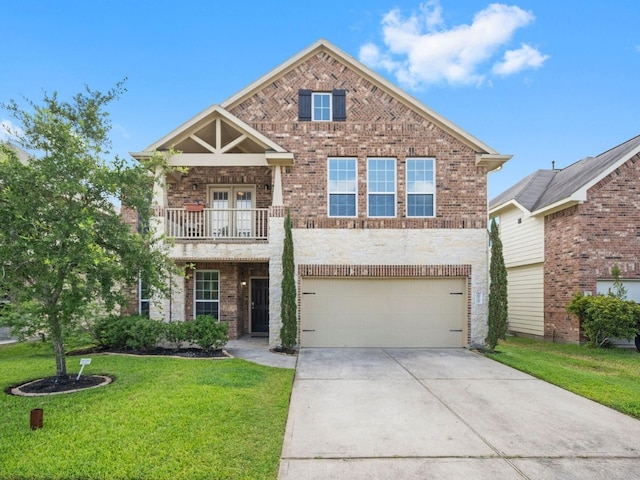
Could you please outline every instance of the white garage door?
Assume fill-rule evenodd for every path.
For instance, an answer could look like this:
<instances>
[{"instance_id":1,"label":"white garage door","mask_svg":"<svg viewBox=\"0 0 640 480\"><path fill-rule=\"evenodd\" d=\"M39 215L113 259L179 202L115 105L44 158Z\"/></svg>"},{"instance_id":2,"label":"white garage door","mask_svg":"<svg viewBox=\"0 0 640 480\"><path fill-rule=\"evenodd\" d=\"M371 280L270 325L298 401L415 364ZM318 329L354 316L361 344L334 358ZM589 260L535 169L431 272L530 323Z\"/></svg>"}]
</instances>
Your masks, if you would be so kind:
<instances>
[{"instance_id":1,"label":"white garage door","mask_svg":"<svg viewBox=\"0 0 640 480\"><path fill-rule=\"evenodd\" d=\"M387 278L331 278L305 277L301 283L301 346L306 347L461 347L465 345L467 299L466 280L462 278L447 279Z\"/></svg>"}]
</instances>

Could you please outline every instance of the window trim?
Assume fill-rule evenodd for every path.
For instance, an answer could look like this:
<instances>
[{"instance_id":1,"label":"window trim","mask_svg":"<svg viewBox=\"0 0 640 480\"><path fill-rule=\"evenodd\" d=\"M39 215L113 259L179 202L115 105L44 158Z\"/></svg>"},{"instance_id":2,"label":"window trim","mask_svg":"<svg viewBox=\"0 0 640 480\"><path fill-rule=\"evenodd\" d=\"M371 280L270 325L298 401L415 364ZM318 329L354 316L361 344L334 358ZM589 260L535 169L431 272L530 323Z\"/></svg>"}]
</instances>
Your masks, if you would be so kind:
<instances>
[{"instance_id":1,"label":"window trim","mask_svg":"<svg viewBox=\"0 0 640 480\"><path fill-rule=\"evenodd\" d=\"M407 157L405 163L405 205L407 218L432 218L436 217L436 157ZM409 193L409 162L418 160L431 160L433 176L432 183L433 187L431 192L419 192ZM432 195L432 199L433 211L432 215L423 216L421 215L409 215L409 195Z\"/></svg>"},{"instance_id":2,"label":"window trim","mask_svg":"<svg viewBox=\"0 0 640 480\"><path fill-rule=\"evenodd\" d=\"M142 297L143 288L143 282L142 277L139 277L138 286L138 314L142 316L150 317L150 313L151 299ZM143 303L147 303L147 314L143 313L142 307ZM149 292L147 287L147 289L147 295Z\"/></svg>"},{"instance_id":3,"label":"window trim","mask_svg":"<svg viewBox=\"0 0 640 480\"><path fill-rule=\"evenodd\" d=\"M220 319L220 309L221 287L221 278L219 270L211 269L200 269L194 271L193 280L193 319L195 319L197 315L197 302L206 303L213 303L217 304L217 315L214 315L219 323ZM217 275L218 291L218 300L198 300L196 295L197 289L197 277L199 273L209 273L214 271Z\"/></svg>"},{"instance_id":4,"label":"window trim","mask_svg":"<svg viewBox=\"0 0 640 480\"><path fill-rule=\"evenodd\" d=\"M366 174L367 190L367 218L397 218L398 212L397 203L398 189L397 158L391 157L367 157L367 170ZM377 160L389 160L393 161L394 169L394 188L393 192L370 192L370 180L369 175L371 170L370 165L371 161L375 161ZM393 195L393 215L387 216L371 215L369 210L370 206L370 199L371 195Z\"/></svg>"},{"instance_id":5,"label":"window trim","mask_svg":"<svg viewBox=\"0 0 640 480\"><path fill-rule=\"evenodd\" d=\"M319 122L329 122L333 121L333 97L332 92L323 92L320 91L316 92L312 92L311 97L311 120ZM320 118L316 118L315 111L316 111L315 102L316 98L320 97L328 97L329 101L328 109L329 117L328 119ZM325 109L323 106L322 108L323 112Z\"/></svg>"},{"instance_id":6,"label":"window trim","mask_svg":"<svg viewBox=\"0 0 640 480\"><path fill-rule=\"evenodd\" d=\"M358 161L357 157L327 157L327 218L358 218ZM355 172L354 184L355 190L352 192L331 191L330 184L331 186L330 171L331 173L330 164L331 160L346 160L353 161L355 168ZM354 215L331 215L331 195L354 195Z\"/></svg>"}]
</instances>

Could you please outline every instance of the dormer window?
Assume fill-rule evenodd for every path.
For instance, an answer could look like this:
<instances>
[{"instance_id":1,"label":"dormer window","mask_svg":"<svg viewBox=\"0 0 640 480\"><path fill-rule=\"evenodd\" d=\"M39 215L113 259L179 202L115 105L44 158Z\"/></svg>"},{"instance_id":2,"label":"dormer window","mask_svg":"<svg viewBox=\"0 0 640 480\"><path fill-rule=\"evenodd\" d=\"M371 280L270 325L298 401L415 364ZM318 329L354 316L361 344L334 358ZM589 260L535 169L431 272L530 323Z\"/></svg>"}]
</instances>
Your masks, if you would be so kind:
<instances>
[{"instance_id":1,"label":"dormer window","mask_svg":"<svg viewBox=\"0 0 640 480\"><path fill-rule=\"evenodd\" d=\"M299 92L299 121L346 121L346 91L335 89L330 92L314 92L311 90L300 89Z\"/></svg>"}]
</instances>

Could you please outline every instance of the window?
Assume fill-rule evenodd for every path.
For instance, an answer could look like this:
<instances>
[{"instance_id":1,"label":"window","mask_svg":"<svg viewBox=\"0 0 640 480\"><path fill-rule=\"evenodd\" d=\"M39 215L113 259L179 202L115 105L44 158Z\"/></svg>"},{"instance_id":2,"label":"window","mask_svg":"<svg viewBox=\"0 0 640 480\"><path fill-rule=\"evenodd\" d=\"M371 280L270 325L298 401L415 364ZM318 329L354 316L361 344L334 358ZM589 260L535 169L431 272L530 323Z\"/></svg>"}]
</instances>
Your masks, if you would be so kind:
<instances>
[{"instance_id":1,"label":"window","mask_svg":"<svg viewBox=\"0 0 640 480\"><path fill-rule=\"evenodd\" d=\"M195 272L194 297L194 318L200 315L211 315L219 320L219 271L214 271L199 270Z\"/></svg>"},{"instance_id":2,"label":"window","mask_svg":"<svg viewBox=\"0 0 640 480\"><path fill-rule=\"evenodd\" d=\"M407 190L407 217L430 217L434 216L434 199L435 195L434 180L434 159L430 158L411 158L406 160Z\"/></svg>"},{"instance_id":3,"label":"window","mask_svg":"<svg viewBox=\"0 0 640 480\"><path fill-rule=\"evenodd\" d=\"M147 317L149 317L150 313L150 299L148 284L141 279L140 277L139 282L139 296L138 294L139 301L138 310L140 315Z\"/></svg>"},{"instance_id":4,"label":"window","mask_svg":"<svg viewBox=\"0 0 640 480\"><path fill-rule=\"evenodd\" d=\"M328 208L330 217L356 217L357 207L356 201L357 195L357 160L354 158L328 158Z\"/></svg>"},{"instance_id":5,"label":"window","mask_svg":"<svg viewBox=\"0 0 640 480\"><path fill-rule=\"evenodd\" d=\"M331 121L331 93L312 93L312 120L317 121Z\"/></svg>"},{"instance_id":6,"label":"window","mask_svg":"<svg viewBox=\"0 0 640 480\"><path fill-rule=\"evenodd\" d=\"M395 159L385 158L378 158L376 159L368 159L367 170L368 198L368 217L395 217L396 195L396 163Z\"/></svg>"},{"instance_id":7,"label":"window","mask_svg":"<svg viewBox=\"0 0 640 480\"><path fill-rule=\"evenodd\" d=\"M299 92L298 107L299 105L299 121L346 121L346 91L335 89L330 92L314 92L302 88Z\"/></svg>"}]
</instances>

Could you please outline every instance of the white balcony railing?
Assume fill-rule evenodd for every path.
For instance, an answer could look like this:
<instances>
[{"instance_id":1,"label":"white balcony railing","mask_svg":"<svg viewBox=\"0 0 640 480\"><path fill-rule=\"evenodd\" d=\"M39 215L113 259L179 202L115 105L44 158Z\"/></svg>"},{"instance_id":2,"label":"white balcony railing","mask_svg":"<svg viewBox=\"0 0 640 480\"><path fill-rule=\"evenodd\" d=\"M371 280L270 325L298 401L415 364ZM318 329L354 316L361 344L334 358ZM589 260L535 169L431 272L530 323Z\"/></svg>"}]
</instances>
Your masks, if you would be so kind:
<instances>
[{"instance_id":1,"label":"white balcony railing","mask_svg":"<svg viewBox=\"0 0 640 480\"><path fill-rule=\"evenodd\" d=\"M165 212L166 236L180 239L267 239L268 227L268 209L214 209L206 208L199 212L187 211L182 208L166 208Z\"/></svg>"}]
</instances>

